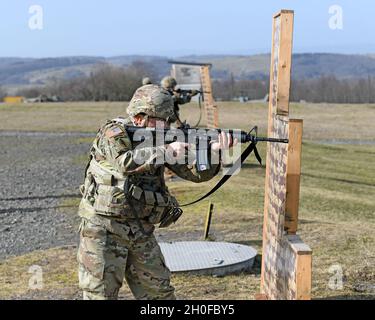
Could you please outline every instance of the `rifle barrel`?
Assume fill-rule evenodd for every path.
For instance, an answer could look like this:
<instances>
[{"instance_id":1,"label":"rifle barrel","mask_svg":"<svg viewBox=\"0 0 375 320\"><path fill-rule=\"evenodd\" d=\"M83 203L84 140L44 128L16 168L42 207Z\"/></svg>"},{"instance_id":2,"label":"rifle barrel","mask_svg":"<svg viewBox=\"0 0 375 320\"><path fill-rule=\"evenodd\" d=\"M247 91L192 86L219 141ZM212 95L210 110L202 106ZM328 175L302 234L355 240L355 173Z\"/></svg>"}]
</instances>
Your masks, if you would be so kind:
<instances>
[{"instance_id":1,"label":"rifle barrel","mask_svg":"<svg viewBox=\"0 0 375 320\"><path fill-rule=\"evenodd\" d=\"M260 137L256 137L255 139L257 142L260 141L272 142L283 143L287 143L290 141L287 139L271 138Z\"/></svg>"}]
</instances>

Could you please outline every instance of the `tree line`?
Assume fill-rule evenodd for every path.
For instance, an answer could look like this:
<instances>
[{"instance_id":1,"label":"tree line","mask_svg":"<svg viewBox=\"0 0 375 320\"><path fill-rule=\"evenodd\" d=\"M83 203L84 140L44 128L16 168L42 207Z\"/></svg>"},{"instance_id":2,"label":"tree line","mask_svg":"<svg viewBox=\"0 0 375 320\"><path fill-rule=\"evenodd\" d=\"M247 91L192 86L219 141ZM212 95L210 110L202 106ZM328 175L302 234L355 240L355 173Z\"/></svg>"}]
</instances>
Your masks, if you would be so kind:
<instances>
[{"instance_id":1,"label":"tree line","mask_svg":"<svg viewBox=\"0 0 375 320\"><path fill-rule=\"evenodd\" d=\"M67 80L55 81L47 86L22 89L18 90L16 94L28 98L32 98L41 95L52 96L56 96L60 98L64 101L129 101L137 88L142 85L142 78L146 76L150 77L151 79L155 77L155 72L150 64L146 62L136 61L127 67L120 67L107 64L103 64L96 66L92 72L87 76L82 76Z\"/></svg>"},{"instance_id":2,"label":"tree line","mask_svg":"<svg viewBox=\"0 0 375 320\"><path fill-rule=\"evenodd\" d=\"M142 78L146 76L158 83L160 83L155 71L150 63L140 61L136 61L128 67L119 67L107 64L98 65L89 75L72 79L56 81L46 86L19 90L16 94L29 98L36 97L40 95L57 96L66 101L129 101L136 89L142 85ZM298 102L302 100L308 102L319 103L323 102L330 103L375 103L375 80L370 76L358 79L339 79L332 75L330 76L322 76L318 78L293 80L291 86L291 93L290 100ZM212 84L215 99L229 101L241 98L245 100L257 100L264 99L269 91L269 79L250 80L246 79L234 79L232 75L229 79L214 80ZM0 87L0 99L7 93Z\"/></svg>"},{"instance_id":3,"label":"tree line","mask_svg":"<svg viewBox=\"0 0 375 320\"><path fill-rule=\"evenodd\" d=\"M291 89L290 100L296 102L305 101L315 103L375 103L375 79L371 77L356 79L338 79L333 75L310 79L304 79L292 80L291 85ZM215 97L224 100L232 100L241 97L247 100L257 100L265 98L269 91L269 80L239 80L227 79L229 80L213 81L213 89Z\"/></svg>"},{"instance_id":4,"label":"tree line","mask_svg":"<svg viewBox=\"0 0 375 320\"><path fill-rule=\"evenodd\" d=\"M7 94L6 90L2 87L0 85L0 100L1 102L4 98L5 96L6 98Z\"/></svg>"}]
</instances>

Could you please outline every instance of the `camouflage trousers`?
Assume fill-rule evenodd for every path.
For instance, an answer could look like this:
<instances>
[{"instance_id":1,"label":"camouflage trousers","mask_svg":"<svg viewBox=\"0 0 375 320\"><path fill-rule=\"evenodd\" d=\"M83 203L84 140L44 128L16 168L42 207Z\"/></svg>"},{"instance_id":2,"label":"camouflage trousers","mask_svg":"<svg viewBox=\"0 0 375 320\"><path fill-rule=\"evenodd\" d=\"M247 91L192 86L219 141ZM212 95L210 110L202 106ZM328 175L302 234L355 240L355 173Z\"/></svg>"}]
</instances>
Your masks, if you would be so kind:
<instances>
[{"instance_id":1,"label":"camouflage trousers","mask_svg":"<svg viewBox=\"0 0 375 320\"><path fill-rule=\"evenodd\" d=\"M83 218L80 228L80 243L77 256L79 265L79 284L83 292L83 298L88 300L95 299L117 299L119 290L125 278L130 289L136 299L175 299L174 289L170 284L170 270L166 267L164 258L154 235L133 237L129 236L130 229L128 225L105 217L96 216L89 219Z\"/></svg>"}]
</instances>

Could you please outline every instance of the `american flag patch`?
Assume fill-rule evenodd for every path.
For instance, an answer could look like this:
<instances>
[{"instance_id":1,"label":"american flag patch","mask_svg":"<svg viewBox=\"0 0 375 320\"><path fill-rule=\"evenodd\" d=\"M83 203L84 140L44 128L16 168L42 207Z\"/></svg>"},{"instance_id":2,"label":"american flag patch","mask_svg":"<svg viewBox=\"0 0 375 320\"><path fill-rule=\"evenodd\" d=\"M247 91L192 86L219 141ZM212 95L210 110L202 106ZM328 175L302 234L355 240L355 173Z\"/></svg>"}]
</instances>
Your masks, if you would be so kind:
<instances>
[{"instance_id":1,"label":"american flag patch","mask_svg":"<svg viewBox=\"0 0 375 320\"><path fill-rule=\"evenodd\" d=\"M114 128L106 131L105 136L108 138L112 138L124 132L119 128L117 127Z\"/></svg>"}]
</instances>

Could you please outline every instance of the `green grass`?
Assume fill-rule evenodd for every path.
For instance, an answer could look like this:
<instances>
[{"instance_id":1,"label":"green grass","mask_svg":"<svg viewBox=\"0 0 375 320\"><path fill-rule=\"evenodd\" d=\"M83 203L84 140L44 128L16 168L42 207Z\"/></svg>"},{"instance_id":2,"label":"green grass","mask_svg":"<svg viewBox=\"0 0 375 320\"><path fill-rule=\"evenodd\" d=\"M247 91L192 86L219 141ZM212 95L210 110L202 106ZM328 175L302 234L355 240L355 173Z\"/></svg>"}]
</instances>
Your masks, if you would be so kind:
<instances>
[{"instance_id":1,"label":"green grass","mask_svg":"<svg viewBox=\"0 0 375 320\"><path fill-rule=\"evenodd\" d=\"M64 289L69 287L76 288L78 279L77 268L74 262L75 256L73 247L65 247L63 248L57 248L41 251L36 251L22 256L10 258L5 261L0 262L0 297L3 299L8 299L16 296L32 294L34 290L30 289L29 282L33 274L29 272L29 268L34 265L41 267L42 273L43 288L37 291L47 291L57 289L55 288Z\"/></svg>"},{"instance_id":2,"label":"green grass","mask_svg":"<svg viewBox=\"0 0 375 320\"><path fill-rule=\"evenodd\" d=\"M95 133L100 125L107 119L119 116L126 116L126 102L69 102L65 103L8 104L0 104L1 130L44 131L78 131ZM291 103L290 108L290 118L302 118L304 122L304 140L313 140L317 141L335 139L368 140L375 141L373 121L375 114L374 105L327 104L323 103L319 104L305 104ZM236 102L218 102L220 126L228 128L237 128L248 130L257 124L261 134L265 134L267 130L268 108L267 103L247 103L243 104ZM193 124L199 118L197 104L191 103L181 107L181 118ZM203 115L202 126L205 122L205 115ZM29 120L32 114L32 121Z\"/></svg>"}]
</instances>

